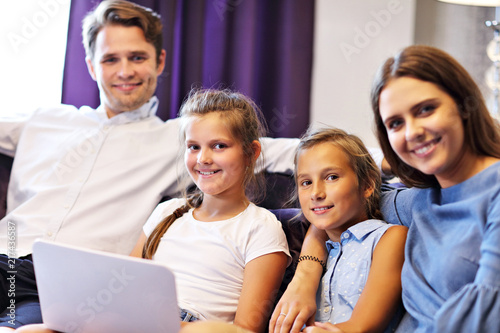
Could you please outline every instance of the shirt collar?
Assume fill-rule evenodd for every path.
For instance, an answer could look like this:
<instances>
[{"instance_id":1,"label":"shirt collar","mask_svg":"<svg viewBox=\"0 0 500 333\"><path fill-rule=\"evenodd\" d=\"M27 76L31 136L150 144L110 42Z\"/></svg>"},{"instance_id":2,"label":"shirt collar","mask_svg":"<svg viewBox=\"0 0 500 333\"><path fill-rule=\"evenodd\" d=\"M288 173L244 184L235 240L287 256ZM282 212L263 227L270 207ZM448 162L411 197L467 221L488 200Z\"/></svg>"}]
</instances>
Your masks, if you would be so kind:
<instances>
[{"instance_id":1,"label":"shirt collar","mask_svg":"<svg viewBox=\"0 0 500 333\"><path fill-rule=\"evenodd\" d=\"M340 242L348 241L349 240L356 239L358 242L363 240L368 235L372 232L388 224L384 221L371 219L372 220L367 220L356 224L352 226L345 231L341 235ZM326 243L329 252L334 245L339 243L338 242L334 242L329 239Z\"/></svg>"},{"instance_id":2,"label":"shirt collar","mask_svg":"<svg viewBox=\"0 0 500 333\"><path fill-rule=\"evenodd\" d=\"M106 112L104 106L105 105L100 105L97 110L100 113L101 119L102 117L107 124L119 125L138 121L155 115L158 107L158 97L154 96L147 102L137 109L130 111L123 112L111 118L107 118Z\"/></svg>"}]
</instances>

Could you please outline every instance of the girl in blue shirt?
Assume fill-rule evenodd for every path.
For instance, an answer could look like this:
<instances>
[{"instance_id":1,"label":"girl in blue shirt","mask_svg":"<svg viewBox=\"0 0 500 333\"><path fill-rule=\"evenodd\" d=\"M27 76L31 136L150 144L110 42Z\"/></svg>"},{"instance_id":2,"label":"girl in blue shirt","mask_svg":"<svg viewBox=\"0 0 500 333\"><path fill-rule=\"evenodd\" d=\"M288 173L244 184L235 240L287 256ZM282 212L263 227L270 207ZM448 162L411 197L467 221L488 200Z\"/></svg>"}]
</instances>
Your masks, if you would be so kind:
<instances>
[{"instance_id":1,"label":"girl in blue shirt","mask_svg":"<svg viewBox=\"0 0 500 333\"><path fill-rule=\"evenodd\" d=\"M410 189L387 192L383 200L383 216L390 222L403 224L409 226L402 277L403 302L407 312L398 328L397 332L500 332L500 162L500 131L497 123L489 113L479 89L471 77L457 61L443 51L427 46L410 46L385 62L376 76L372 92L372 103L379 142L392 170ZM299 266L300 273L278 305L273 318L284 308L291 307L295 315L287 322L283 323L273 332L287 331L293 325L292 332L298 332L297 327L312 315L311 306L312 301L311 280L317 273L305 271ZM313 228L302 252L323 257L320 246L321 233Z\"/></svg>"},{"instance_id":2,"label":"girl in blue shirt","mask_svg":"<svg viewBox=\"0 0 500 333\"><path fill-rule=\"evenodd\" d=\"M297 187L297 194L302 212L306 219L319 230L324 230L328 237L326 244L328 255L326 264L318 258L306 255L299 257L299 261L310 260L320 262L325 270L317 295L316 323L303 332L320 332L338 329L349 331L389 331L398 321L398 307L401 295L401 269L403 262L406 227L390 225L383 221L380 209L380 171L360 139L341 130L333 129L310 130L300 141L295 158L295 176ZM287 313L283 312L279 315L286 317Z\"/></svg>"}]
</instances>

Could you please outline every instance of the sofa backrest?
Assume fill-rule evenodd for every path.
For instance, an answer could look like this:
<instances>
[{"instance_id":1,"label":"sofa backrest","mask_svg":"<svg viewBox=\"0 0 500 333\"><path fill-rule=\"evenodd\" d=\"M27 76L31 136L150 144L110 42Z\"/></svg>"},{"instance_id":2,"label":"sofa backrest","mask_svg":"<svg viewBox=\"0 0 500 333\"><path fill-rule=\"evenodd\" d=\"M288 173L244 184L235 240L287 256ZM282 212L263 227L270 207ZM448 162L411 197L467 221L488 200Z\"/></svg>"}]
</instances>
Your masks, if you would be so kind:
<instances>
[{"instance_id":1,"label":"sofa backrest","mask_svg":"<svg viewBox=\"0 0 500 333\"><path fill-rule=\"evenodd\" d=\"M271 209L277 207L281 207L287 200L291 186L293 187L293 179L288 176L282 175L277 176L267 175L268 181L268 192L263 205L271 211L280 220L287 239L292 260L291 264L286 269L282 283L278 291L276 302L280 299L293 277L304 238L310 223L303 218L299 216L300 209L296 208L287 208ZM6 201L7 191L13 159L5 155L0 154L0 218L4 217L6 213Z\"/></svg>"}]
</instances>

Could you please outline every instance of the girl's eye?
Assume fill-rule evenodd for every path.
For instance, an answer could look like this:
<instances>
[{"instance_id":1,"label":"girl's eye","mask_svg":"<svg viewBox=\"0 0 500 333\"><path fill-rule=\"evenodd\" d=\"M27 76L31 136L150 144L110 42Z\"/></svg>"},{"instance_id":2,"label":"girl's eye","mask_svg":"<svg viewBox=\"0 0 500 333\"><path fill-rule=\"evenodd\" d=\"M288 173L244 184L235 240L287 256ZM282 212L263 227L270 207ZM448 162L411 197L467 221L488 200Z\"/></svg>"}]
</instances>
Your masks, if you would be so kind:
<instances>
[{"instance_id":1,"label":"girl's eye","mask_svg":"<svg viewBox=\"0 0 500 333\"><path fill-rule=\"evenodd\" d=\"M199 148L199 146L191 144L187 146L187 149L190 150L198 150Z\"/></svg>"},{"instance_id":2,"label":"girl's eye","mask_svg":"<svg viewBox=\"0 0 500 333\"><path fill-rule=\"evenodd\" d=\"M217 149L222 149L227 148L227 145L222 143L218 143L214 145L214 148Z\"/></svg>"},{"instance_id":3,"label":"girl's eye","mask_svg":"<svg viewBox=\"0 0 500 333\"><path fill-rule=\"evenodd\" d=\"M326 180L331 181L333 181L339 178L337 175L331 174L333 175L328 175L326 178Z\"/></svg>"},{"instance_id":4,"label":"girl's eye","mask_svg":"<svg viewBox=\"0 0 500 333\"><path fill-rule=\"evenodd\" d=\"M305 187L311 185L312 182L309 180L304 180L300 182L300 186L303 187Z\"/></svg>"}]
</instances>

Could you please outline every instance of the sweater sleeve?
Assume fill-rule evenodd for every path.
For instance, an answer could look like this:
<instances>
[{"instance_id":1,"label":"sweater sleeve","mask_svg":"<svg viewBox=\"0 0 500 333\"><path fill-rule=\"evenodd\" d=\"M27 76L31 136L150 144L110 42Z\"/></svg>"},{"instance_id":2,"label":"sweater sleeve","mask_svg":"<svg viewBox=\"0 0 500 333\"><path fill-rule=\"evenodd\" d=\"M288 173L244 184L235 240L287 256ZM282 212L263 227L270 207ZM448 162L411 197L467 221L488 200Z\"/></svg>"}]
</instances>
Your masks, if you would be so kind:
<instances>
[{"instance_id":1,"label":"sweater sleeve","mask_svg":"<svg viewBox=\"0 0 500 333\"><path fill-rule=\"evenodd\" d=\"M412 222L411 211L412 213L412 205L419 191L415 189L401 188L393 189L395 188L383 188L381 196L381 210L385 221L391 224L400 224L409 227Z\"/></svg>"},{"instance_id":2,"label":"sweater sleeve","mask_svg":"<svg viewBox=\"0 0 500 333\"><path fill-rule=\"evenodd\" d=\"M446 301L436 314L435 319L435 332L477 332L496 333L500 332L500 219L500 199L497 198L493 204L490 204L488 218L487 222L484 229L484 235L481 245L481 257L479 261L479 266L473 283L467 284Z\"/></svg>"}]
</instances>

